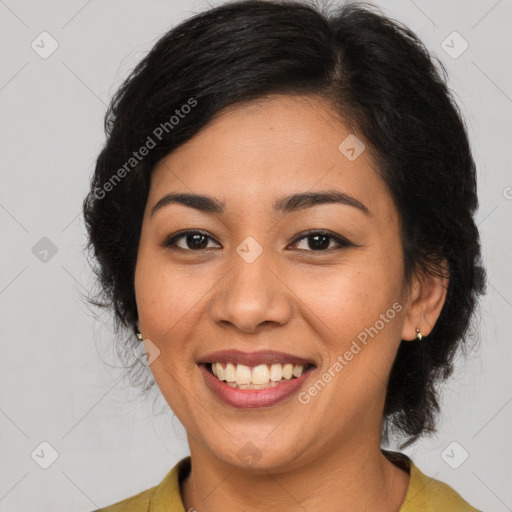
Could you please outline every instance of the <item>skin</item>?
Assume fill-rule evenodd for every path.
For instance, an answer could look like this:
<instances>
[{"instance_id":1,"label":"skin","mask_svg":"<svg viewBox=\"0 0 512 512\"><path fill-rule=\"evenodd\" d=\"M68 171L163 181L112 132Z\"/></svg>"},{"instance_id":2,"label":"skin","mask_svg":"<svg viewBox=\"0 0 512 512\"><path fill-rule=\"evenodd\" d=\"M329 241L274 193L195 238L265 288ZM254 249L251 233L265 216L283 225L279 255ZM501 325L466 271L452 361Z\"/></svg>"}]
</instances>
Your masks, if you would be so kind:
<instances>
[{"instance_id":1,"label":"skin","mask_svg":"<svg viewBox=\"0 0 512 512\"><path fill-rule=\"evenodd\" d=\"M447 282L441 278L415 276L409 283L405 282L398 214L384 180L376 173L368 147L355 161L349 161L337 147L351 132L326 101L317 97L275 95L225 110L196 135L158 163L153 174L144 216L135 275L135 286L140 332L160 349L160 354L150 366L157 385L187 432L193 469L180 490L186 511L192 507L201 512L253 510L278 511L368 510L397 511L405 499L409 474L388 461L379 450L387 378L401 339L415 341L417 325L425 337L433 328L445 299ZM295 395L272 407L239 411L218 399L207 388L196 361L209 352L225 349L252 351L273 349L313 360L318 365L308 382L313 383L347 351L360 332L371 326L397 302L403 307L308 404L301 404ZM272 213L273 200L292 193L339 190L357 199L369 209L369 216L351 205L324 204L286 214ZM206 194L225 201L226 209L223 214L208 214L183 205L170 204L150 216L151 208L168 192ZM294 242L299 233L324 228L356 245L340 248L332 237L325 239L325 248L315 250L306 237ZM208 233L201 250L182 237L175 248L162 246L168 236L186 229L198 229ZM235 249L249 236L255 239L264 251L252 264L241 258ZM260 458L253 464L237 456L250 439Z\"/></svg>"}]
</instances>

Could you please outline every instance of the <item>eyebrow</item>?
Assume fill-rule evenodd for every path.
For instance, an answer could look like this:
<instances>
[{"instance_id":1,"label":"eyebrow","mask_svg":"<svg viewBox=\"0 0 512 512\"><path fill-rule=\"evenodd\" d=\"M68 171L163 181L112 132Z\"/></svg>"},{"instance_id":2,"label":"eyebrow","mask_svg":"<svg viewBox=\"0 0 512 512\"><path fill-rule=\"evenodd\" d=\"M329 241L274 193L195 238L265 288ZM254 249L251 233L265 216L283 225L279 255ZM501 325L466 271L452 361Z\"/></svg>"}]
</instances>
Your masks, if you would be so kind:
<instances>
[{"instance_id":1,"label":"eyebrow","mask_svg":"<svg viewBox=\"0 0 512 512\"><path fill-rule=\"evenodd\" d=\"M335 190L326 190L328 191L299 193L282 197L276 200L273 205L273 213L279 213L286 214L313 207L318 205L336 203L354 207L362 211L365 215L370 216L371 214L368 208L358 200L348 194ZM168 193L159 200L151 209L150 218L159 210L170 204L179 204L193 208L205 213L212 214L222 214L225 210L225 202L210 196L198 194L180 193Z\"/></svg>"}]
</instances>

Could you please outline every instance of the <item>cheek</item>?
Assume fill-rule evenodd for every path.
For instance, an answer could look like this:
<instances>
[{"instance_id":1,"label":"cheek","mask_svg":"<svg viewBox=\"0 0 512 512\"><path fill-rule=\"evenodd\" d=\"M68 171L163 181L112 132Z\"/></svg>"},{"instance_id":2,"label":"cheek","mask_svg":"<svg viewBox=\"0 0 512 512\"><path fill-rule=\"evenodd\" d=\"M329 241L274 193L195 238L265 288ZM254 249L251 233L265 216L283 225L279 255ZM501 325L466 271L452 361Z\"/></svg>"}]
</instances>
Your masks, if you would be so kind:
<instances>
[{"instance_id":1,"label":"cheek","mask_svg":"<svg viewBox=\"0 0 512 512\"><path fill-rule=\"evenodd\" d=\"M375 323L393 304L401 299L401 266L397 260L374 257L367 254L361 254L345 264L338 265L328 270L322 268L320 272L305 272L296 275L294 289L301 300L324 324L330 328L329 336L336 335L337 339L343 339L355 336L361 331Z\"/></svg>"},{"instance_id":2,"label":"cheek","mask_svg":"<svg viewBox=\"0 0 512 512\"><path fill-rule=\"evenodd\" d=\"M149 338L158 348L159 354L150 367L156 383L169 406L181 421L186 423L187 417L186 411L192 408L194 403L189 403L190 397L183 384L195 369L195 364L191 363L189 340L196 321L194 314L199 305L200 297L206 293L200 288L206 284L198 282L196 287L190 286L190 276L178 270L154 252L141 250L139 255L135 272L135 288L140 327L144 337Z\"/></svg>"},{"instance_id":3,"label":"cheek","mask_svg":"<svg viewBox=\"0 0 512 512\"><path fill-rule=\"evenodd\" d=\"M161 254L151 251L140 250L139 256L135 273L135 285L137 306L140 320L141 328L145 328L147 332L162 343L169 338L179 339L176 335L176 330L182 330L194 315L194 311L201 306L201 300L208 294L209 282L193 276L188 268L173 266L165 256L165 251Z\"/></svg>"},{"instance_id":4,"label":"cheek","mask_svg":"<svg viewBox=\"0 0 512 512\"><path fill-rule=\"evenodd\" d=\"M400 341L402 301L400 293L402 268L399 258L382 258L366 253L346 264L338 266L323 278L317 279L311 275L298 281L301 296L308 307L303 310L305 315L309 315L309 322L314 324L321 343L319 349L325 354L326 371L338 360L338 368L331 368L336 375L336 384L329 391L346 410L362 410L375 400L380 400Z\"/></svg>"}]
</instances>

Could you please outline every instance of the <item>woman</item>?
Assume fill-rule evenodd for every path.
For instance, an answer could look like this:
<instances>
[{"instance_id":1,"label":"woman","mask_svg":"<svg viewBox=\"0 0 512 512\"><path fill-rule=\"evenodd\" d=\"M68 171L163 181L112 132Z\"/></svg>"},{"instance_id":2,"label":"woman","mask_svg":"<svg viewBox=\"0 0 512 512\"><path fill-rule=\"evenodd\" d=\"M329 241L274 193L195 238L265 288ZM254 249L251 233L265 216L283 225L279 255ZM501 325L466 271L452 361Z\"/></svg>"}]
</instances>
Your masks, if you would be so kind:
<instances>
[{"instance_id":1,"label":"woman","mask_svg":"<svg viewBox=\"0 0 512 512\"><path fill-rule=\"evenodd\" d=\"M475 167L463 122L439 69L414 33L366 4L343 5L330 11L307 3L251 0L225 4L188 19L162 37L116 93L105 118L107 142L99 156L84 211L104 304L113 307L118 329L133 329L133 341L126 349L138 354L143 344L146 357L131 369L134 377L140 369L151 374L170 407L186 428L191 456L180 461L157 486L103 509L107 511L233 511L237 510L459 511L476 510L447 485L425 476L406 455L381 449L381 442L395 436L405 446L434 429L438 404L435 386L449 375L455 353L464 343L479 294L484 292L485 274L481 265L479 237L473 218L477 203Z\"/></svg>"}]
</instances>

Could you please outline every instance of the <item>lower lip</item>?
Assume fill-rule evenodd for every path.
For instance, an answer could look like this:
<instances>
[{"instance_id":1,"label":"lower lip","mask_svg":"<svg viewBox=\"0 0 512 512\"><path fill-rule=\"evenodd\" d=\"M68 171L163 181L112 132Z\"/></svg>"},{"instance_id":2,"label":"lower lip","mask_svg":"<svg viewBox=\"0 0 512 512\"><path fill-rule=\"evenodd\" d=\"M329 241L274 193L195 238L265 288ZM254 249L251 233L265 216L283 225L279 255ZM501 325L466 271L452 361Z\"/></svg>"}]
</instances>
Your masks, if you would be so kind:
<instances>
[{"instance_id":1,"label":"lower lip","mask_svg":"<svg viewBox=\"0 0 512 512\"><path fill-rule=\"evenodd\" d=\"M206 384L209 389L219 398L231 406L242 409L253 409L263 407L268 407L276 404L296 393L305 382L314 369L313 367L307 371L300 377L289 380L284 380L277 386L261 389L243 389L233 388L217 378L208 370L204 364L200 364L199 366Z\"/></svg>"}]
</instances>

